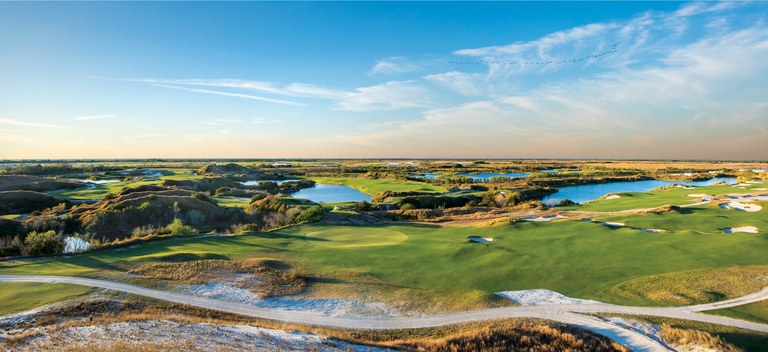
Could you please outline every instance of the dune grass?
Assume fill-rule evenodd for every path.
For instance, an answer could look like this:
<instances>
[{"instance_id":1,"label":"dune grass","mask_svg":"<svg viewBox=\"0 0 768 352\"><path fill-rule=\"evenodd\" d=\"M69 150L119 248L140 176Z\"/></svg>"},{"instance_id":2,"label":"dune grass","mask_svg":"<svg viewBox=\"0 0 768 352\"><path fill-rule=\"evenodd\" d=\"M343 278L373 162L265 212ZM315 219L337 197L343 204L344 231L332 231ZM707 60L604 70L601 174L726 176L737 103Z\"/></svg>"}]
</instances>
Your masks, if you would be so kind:
<instances>
[{"instance_id":1,"label":"dune grass","mask_svg":"<svg viewBox=\"0 0 768 352\"><path fill-rule=\"evenodd\" d=\"M58 301L77 297L85 294L91 291L91 288L77 285L61 284L25 283L0 283L0 315L8 314L30 309L46 304Z\"/></svg>"},{"instance_id":2,"label":"dune grass","mask_svg":"<svg viewBox=\"0 0 768 352\"><path fill-rule=\"evenodd\" d=\"M318 183L342 185L357 189L369 195L374 195L388 191L397 192L414 192L437 193L442 193L447 191L444 187L432 185L420 182L382 179L348 178L312 178Z\"/></svg>"}]
</instances>

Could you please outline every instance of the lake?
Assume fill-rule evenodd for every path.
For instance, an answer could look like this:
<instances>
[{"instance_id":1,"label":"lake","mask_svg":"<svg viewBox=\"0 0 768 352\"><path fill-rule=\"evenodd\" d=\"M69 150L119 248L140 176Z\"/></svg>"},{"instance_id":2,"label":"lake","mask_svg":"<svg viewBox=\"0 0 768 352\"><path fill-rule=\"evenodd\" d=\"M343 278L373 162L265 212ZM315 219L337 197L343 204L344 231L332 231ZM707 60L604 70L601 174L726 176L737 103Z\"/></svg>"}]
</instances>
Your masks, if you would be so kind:
<instances>
[{"instance_id":1,"label":"lake","mask_svg":"<svg viewBox=\"0 0 768 352\"><path fill-rule=\"evenodd\" d=\"M487 182L490 178L495 177L523 178L528 176L531 174L525 173L480 173L474 174L466 173L462 173L457 176L463 176L470 177L477 181L482 181Z\"/></svg>"},{"instance_id":2,"label":"lake","mask_svg":"<svg viewBox=\"0 0 768 352\"><path fill-rule=\"evenodd\" d=\"M652 180L637 181L615 182L600 184L593 184L563 187L559 189L559 191L544 198L543 203L549 205L554 205L565 199L568 199L577 203L583 203L587 201L594 200L610 193L635 192L646 192L662 186L668 186L674 184L681 184L693 186L706 186L721 182L732 184L736 184L736 178L724 177L701 181L684 182L680 181Z\"/></svg>"},{"instance_id":3,"label":"lake","mask_svg":"<svg viewBox=\"0 0 768 352\"><path fill-rule=\"evenodd\" d=\"M243 185L250 186L255 186L259 184L261 182L273 182L279 185L280 184L291 181L300 181L300 179L288 179L286 180L254 180L250 181L242 182Z\"/></svg>"},{"instance_id":4,"label":"lake","mask_svg":"<svg viewBox=\"0 0 768 352\"><path fill-rule=\"evenodd\" d=\"M317 183L314 187L303 189L291 195L292 197L306 199L319 203L320 202L330 203L343 202L352 202L371 201L372 197L360 191L350 187L339 185L321 184Z\"/></svg>"}]
</instances>

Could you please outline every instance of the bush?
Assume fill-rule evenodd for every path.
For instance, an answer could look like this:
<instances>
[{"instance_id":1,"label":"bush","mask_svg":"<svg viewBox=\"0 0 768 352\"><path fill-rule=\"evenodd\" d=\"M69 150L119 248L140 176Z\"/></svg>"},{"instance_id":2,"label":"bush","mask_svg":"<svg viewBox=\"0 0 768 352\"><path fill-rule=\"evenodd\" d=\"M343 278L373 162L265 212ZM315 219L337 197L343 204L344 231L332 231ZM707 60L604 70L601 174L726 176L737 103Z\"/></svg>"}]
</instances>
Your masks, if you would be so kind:
<instances>
[{"instance_id":1,"label":"bush","mask_svg":"<svg viewBox=\"0 0 768 352\"><path fill-rule=\"evenodd\" d=\"M197 230L191 226L183 224L181 220L177 218L170 224L166 228L170 231L171 235L189 235L196 234Z\"/></svg>"},{"instance_id":2,"label":"bush","mask_svg":"<svg viewBox=\"0 0 768 352\"><path fill-rule=\"evenodd\" d=\"M416 208L416 206L410 203L405 203L400 206L400 210L411 210Z\"/></svg>"},{"instance_id":3,"label":"bush","mask_svg":"<svg viewBox=\"0 0 768 352\"><path fill-rule=\"evenodd\" d=\"M307 222L313 222L321 220L325 217L326 213L322 206L312 206L302 211L294 217L294 222L298 223Z\"/></svg>"},{"instance_id":4,"label":"bush","mask_svg":"<svg viewBox=\"0 0 768 352\"><path fill-rule=\"evenodd\" d=\"M25 245L24 250L25 254L35 256L50 255L58 253L63 250L63 246L59 241L55 231L50 230L45 232L38 232L34 231L28 234L25 240Z\"/></svg>"}]
</instances>

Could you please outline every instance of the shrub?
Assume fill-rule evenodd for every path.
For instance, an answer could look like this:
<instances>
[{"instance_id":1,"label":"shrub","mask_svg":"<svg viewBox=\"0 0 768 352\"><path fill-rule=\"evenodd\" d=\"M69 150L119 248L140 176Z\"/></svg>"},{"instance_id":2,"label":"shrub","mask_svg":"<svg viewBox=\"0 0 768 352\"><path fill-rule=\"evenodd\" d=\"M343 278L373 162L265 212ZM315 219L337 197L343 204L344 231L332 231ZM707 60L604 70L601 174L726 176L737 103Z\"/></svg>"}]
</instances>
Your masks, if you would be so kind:
<instances>
[{"instance_id":1,"label":"shrub","mask_svg":"<svg viewBox=\"0 0 768 352\"><path fill-rule=\"evenodd\" d=\"M44 232L38 232L34 231L28 234L25 240L24 252L29 255L35 256L50 255L58 253L62 251L63 247L59 241L55 231L51 230Z\"/></svg>"},{"instance_id":2,"label":"shrub","mask_svg":"<svg viewBox=\"0 0 768 352\"><path fill-rule=\"evenodd\" d=\"M184 224L181 220L177 218L171 224L167 225L166 229L170 231L171 235L191 235L197 233L197 230L191 226Z\"/></svg>"},{"instance_id":3,"label":"shrub","mask_svg":"<svg viewBox=\"0 0 768 352\"><path fill-rule=\"evenodd\" d=\"M312 206L302 211L294 217L294 222L298 223L305 222L313 222L321 220L325 217L326 213L322 206Z\"/></svg>"},{"instance_id":4,"label":"shrub","mask_svg":"<svg viewBox=\"0 0 768 352\"><path fill-rule=\"evenodd\" d=\"M411 210L416 208L415 205L414 205L410 203L405 203L400 206L400 210Z\"/></svg>"}]
</instances>

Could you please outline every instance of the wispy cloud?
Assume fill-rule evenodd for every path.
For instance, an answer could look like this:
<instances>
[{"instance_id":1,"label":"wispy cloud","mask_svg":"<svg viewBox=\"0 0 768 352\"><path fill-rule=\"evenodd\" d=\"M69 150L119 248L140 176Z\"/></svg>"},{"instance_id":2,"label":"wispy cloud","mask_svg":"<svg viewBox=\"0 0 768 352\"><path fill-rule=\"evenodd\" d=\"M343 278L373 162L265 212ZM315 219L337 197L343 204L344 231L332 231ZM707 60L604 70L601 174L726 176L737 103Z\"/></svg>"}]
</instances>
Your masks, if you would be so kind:
<instances>
[{"instance_id":1,"label":"wispy cloud","mask_svg":"<svg viewBox=\"0 0 768 352\"><path fill-rule=\"evenodd\" d=\"M385 83L368 87L358 88L344 97L338 104L339 109L351 111L392 110L418 108L428 108L435 105L431 98L432 94L426 89L414 81L390 81Z\"/></svg>"},{"instance_id":2,"label":"wispy cloud","mask_svg":"<svg viewBox=\"0 0 768 352\"><path fill-rule=\"evenodd\" d=\"M95 120L106 119L111 119L116 117L116 115L106 114L103 114L99 115L92 115L78 116L73 118L74 120L81 121Z\"/></svg>"},{"instance_id":3,"label":"wispy cloud","mask_svg":"<svg viewBox=\"0 0 768 352\"><path fill-rule=\"evenodd\" d=\"M422 69L421 65L404 57L399 56L395 56L378 60L374 65L369 72L369 74L385 74L389 75L394 74L406 73L418 71Z\"/></svg>"},{"instance_id":4,"label":"wispy cloud","mask_svg":"<svg viewBox=\"0 0 768 352\"><path fill-rule=\"evenodd\" d=\"M298 106L302 106L307 105L301 103L290 101L270 98L245 94L221 91L205 89L191 88L171 85L163 84L152 84L152 86L198 93L210 94L215 95L239 98L262 101L281 104L287 105Z\"/></svg>"},{"instance_id":5,"label":"wispy cloud","mask_svg":"<svg viewBox=\"0 0 768 352\"><path fill-rule=\"evenodd\" d=\"M64 128L64 126L53 124L43 123L28 121L23 121L4 117L0 117L0 124L12 125L29 127L50 128Z\"/></svg>"}]
</instances>

